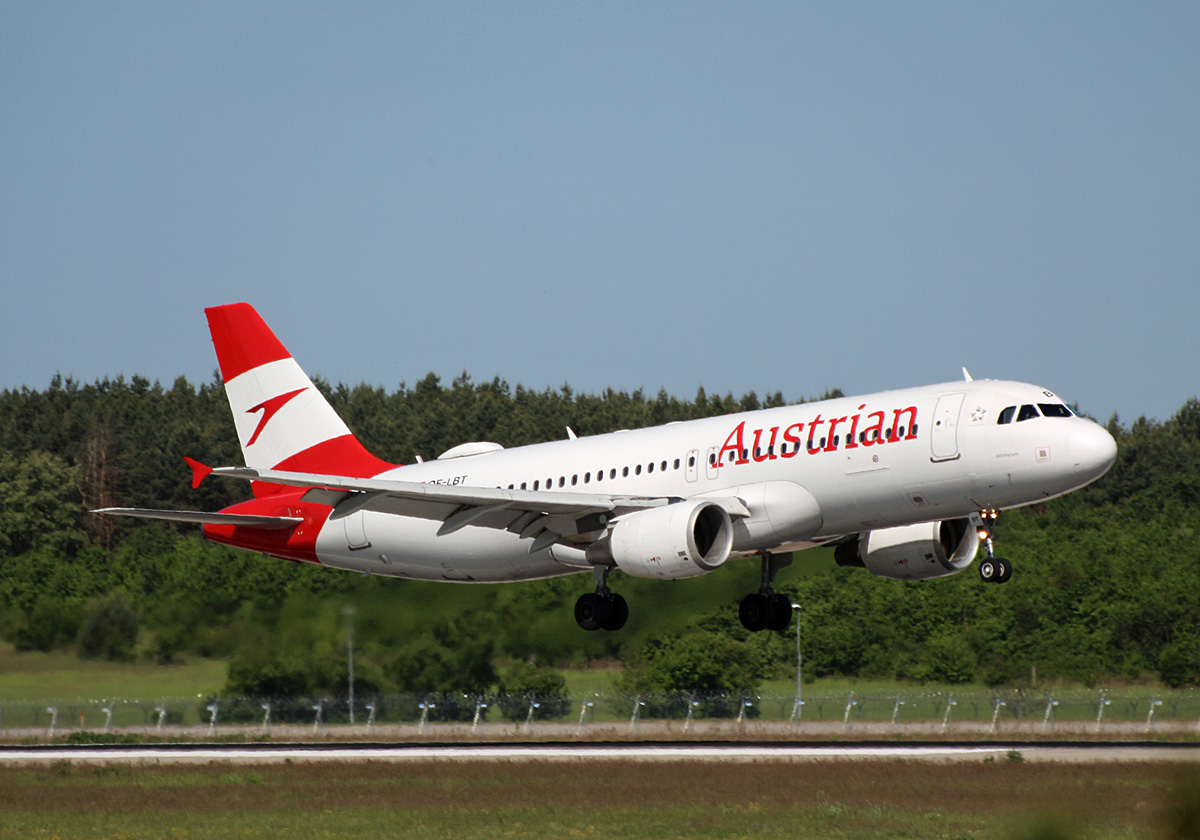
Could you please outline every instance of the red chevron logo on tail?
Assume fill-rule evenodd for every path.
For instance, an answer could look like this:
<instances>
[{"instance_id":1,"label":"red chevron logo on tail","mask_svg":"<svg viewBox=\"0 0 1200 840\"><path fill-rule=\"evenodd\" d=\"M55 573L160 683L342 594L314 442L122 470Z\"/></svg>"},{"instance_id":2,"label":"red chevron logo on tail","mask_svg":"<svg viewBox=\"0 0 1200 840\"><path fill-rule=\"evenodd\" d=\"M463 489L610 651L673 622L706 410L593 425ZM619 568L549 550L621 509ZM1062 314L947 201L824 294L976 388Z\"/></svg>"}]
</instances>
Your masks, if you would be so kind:
<instances>
[{"instance_id":1,"label":"red chevron logo on tail","mask_svg":"<svg viewBox=\"0 0 1200 840\"><path fill-rule=\"evenodd\" d=\"M267 400L249 409L246 413L253 413L262 411L262 415L254 432L245 446L253 445L271 418L285 405L292 399L307 389L306 386L293 391L287 392Z\"/></svg>"}]
</instances>

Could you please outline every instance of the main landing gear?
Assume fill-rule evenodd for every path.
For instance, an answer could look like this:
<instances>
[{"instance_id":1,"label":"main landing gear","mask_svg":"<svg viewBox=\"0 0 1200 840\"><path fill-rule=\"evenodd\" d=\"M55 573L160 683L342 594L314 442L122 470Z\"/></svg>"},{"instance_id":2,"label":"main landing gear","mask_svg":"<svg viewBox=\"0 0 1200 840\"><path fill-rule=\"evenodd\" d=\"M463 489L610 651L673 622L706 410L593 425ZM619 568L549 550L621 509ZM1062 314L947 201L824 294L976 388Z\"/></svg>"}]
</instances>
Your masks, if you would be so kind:
<instances>
[{"instance_id":1,"label":"main landing gear","mask_svg":"<svg viewBox=\"0 0 1200 840\"><path fill-rule=\"evenodd\" d=\"M762 582L759 592L749 594L742 599L739 608L739 618L744 628L753 633L767 629L781 632L787 629L791 620L792 609L790 599L772 591L771 585L777 571L790 563L792 559L790 554L762 554Z\"/></svg>"},{"instance_id":2,"label":"main landing gear","mask_svg":"<svg viewBox=\"0 0 1200 840\"><path fill-rule=\"evenodd\" d=\"M612 631L620 630L627 622L629 611L626 600L620 595L609 590L606 579L612 567L604 566L593 567L596 584L596 592L583 594L577 601L574 609L575 619L582 629L590 631L601 629Z\"/></svg>"},{"instance_id":3,"label":"main landing gear","mask_svg":"<svg viewBox=\"0 0 1200 840\"><path fill-rule=\"evenodd\" d=\"M994 557L993 536L995 524L998 517L998 511L992 507L979 512L979 534L984 543L987 557L979 564L979 573L982 580L988 583L1005 583L1011 578L1013 569L1011 564L1008 560Z\"/></svg>"}]
</instances>

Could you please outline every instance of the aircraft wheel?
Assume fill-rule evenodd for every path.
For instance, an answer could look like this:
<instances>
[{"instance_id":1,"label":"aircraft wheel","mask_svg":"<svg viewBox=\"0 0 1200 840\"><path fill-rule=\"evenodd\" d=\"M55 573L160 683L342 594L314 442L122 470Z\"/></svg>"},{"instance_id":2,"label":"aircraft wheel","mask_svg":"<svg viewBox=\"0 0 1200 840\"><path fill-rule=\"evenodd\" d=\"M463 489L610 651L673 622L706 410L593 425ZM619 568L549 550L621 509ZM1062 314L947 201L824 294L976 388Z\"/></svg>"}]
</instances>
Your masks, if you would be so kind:
<instances>
[{"instance_id":1,"label":"aircraft wheel","mask_svg":"<svg viewBox=\"0 0 1200 840\"><path fill-rule=\"evenodd\" d=\"M774 604L771 599L760 593L751 593L743 598L739 606L739 618L744 628L752 632L757 632L766 629L773 615Z\"/></svg>"},{"instance_id":2,"label":"aircraft wheel","mask_svg":"<svg viewBox=\"0 0 1200 840\"><path fill-rule=\"evenodd\" d=\"M989 583L998 581L999 569L997 562L993 559L989 558L981 562L979 569L979 574L982 580Z\"/></svg>"},{"instance_id":3,"label":"aircraft wheel","mask_svg":"<svg viewBox=\"0 0 1200 840\"><path fill-rule=\"evenodd\" d=\"M1007 559L997 559L994 561L999 567L995 582L1001 583L1005 583L1011 578L1013 570L1012 565Z\"/></svg>"},{"instance_id":4,"label":"aircraft wheel","mask_svg":"<svg viewBox=\"0 0 1200 840\"><path fill-rule=\"evenodd\" d=\"M629 613L628 605L625 599L620 595L615 593L611 595L609 602L609 615L601 624L602 629L609 631L614 631L619 630L626 624Z\"/></svg>"},{"instance_id":5,"label":"aircraft wheel","mask_svg":"<svg viewBox=\"0 0 1200 840\"><path fill-rule=\"evenodd\" d=\"M577 600L574 611L577 623L584 630L593 631L601 628L610 617L612 606L603 596L595 593L586 593Z\"/></svg>"}]
</instances>

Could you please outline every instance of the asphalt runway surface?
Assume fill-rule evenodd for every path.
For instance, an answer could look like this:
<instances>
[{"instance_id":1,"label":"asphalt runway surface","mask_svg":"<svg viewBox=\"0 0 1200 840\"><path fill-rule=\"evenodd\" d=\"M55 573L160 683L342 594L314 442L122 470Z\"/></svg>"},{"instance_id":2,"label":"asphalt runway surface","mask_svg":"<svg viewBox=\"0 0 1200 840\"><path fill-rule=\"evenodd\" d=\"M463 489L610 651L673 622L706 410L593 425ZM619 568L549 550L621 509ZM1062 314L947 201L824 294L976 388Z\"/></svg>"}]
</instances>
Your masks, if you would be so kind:
<instances>
[{"instance_id":1,"label":"asphalt runway surface","mask_svg":"<svg viewBox=\"0 0 1200 840\"><path fill-rule=\"evenodd\" d=\"M793 762L885 759L940 762L997 760L1006 761L1015 750L1024 761L1079 763L1112 762L1200 762L1200 743L1120 742L944 742L914 743L858 742L850 744L787 742L699 742L686 744L662 742L534 742L495 744L431 743L407 744L347 743L239 744L186 744L58 746L0 746L0 766L17 766L63 762L86 764L184 764L207 763L256 764L293 762L404 761L629 761L652 762L674 761Z\"/></svg>"}]
</instances>

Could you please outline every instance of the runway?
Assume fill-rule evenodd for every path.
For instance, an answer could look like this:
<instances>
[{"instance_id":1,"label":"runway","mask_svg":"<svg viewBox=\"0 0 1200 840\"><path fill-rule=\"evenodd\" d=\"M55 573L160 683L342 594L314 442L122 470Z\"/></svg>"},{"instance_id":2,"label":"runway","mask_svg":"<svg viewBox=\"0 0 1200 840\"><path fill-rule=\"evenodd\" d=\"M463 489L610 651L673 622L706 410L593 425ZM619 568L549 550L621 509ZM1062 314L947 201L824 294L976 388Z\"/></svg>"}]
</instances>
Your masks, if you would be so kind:
<instances>
[{"instance_id":1,"label":"runway","mask_svg":"<svg viewBox=\"0 0 1200 840\"><path fill-rule=\"evenodd\" d=\"M99 745L77 746L0 746L0 765L15 766L61 762L85 764L190 764L201 763L262 764L292 762L423 761L487 762L498 761L598 762L603 761L668 762L787 762L867 760L881 759L942 762L1018 760L1037 762L1089 763L1102 762L1200 762L1200 744L1143 742L1004 742L910 743L860 742L849 744L778 742L632 743L558 742L550 743L484 744L440 743L392 744L167 744L129 746Z\"/></svg>"}]
</instances>

